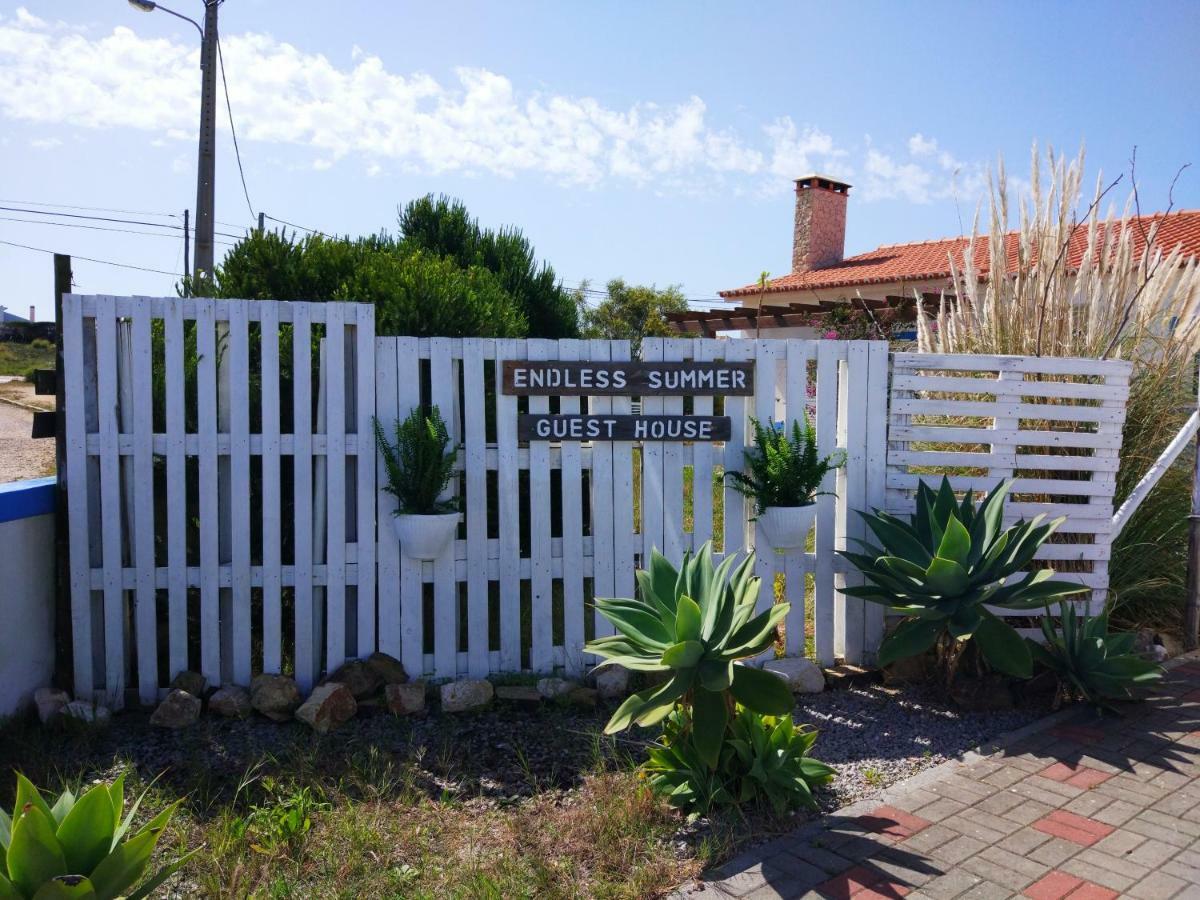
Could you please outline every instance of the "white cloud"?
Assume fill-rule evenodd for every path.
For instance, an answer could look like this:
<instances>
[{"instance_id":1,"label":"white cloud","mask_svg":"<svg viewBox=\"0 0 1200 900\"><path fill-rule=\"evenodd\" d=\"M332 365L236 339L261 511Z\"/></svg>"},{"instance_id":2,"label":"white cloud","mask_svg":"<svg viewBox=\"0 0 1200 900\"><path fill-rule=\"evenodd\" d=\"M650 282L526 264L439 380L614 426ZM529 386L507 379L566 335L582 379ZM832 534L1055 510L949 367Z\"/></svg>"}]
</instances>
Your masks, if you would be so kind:
<instances>
[{"instance_id":1,"label":"white cloud","mask_svg":"<svg viewBox=\"0 0 1200 900\"><path fill-rule=\"evenodd\" d=\"M57 138L40 138L30 140L29 144L32 148L39 149L53 149L62 145L63 142Z\"/></svg>"},{"instance_id":2,"label":"white cloud","mask_svg":"<svg viewBox=\"0 0 1200 900\"><path fill-rule=\"evenodd\" d=\"M697 192L715 188L732 192L772 193L789 189L791 179L812 171L861 181L863 199L901 198L920 203L944 195L957 164L938 162L938 141L918 134L908 140L909 161L897 162L871 145L843 146L820 128L781 117L746 135L714 124L704 101L696 95L672 104L637 102L624 109L604 105L594 98L521 90L504 75L481 68L461 67L445 82L423 73L399 74L388 70L381 58L356 45L342 63L259 33L224 35L223 46L233 108L242 142L302 147L312 154L300 167L324 171L348 156L359 157L368 176L388 169L403 173L485 175L508 178L534 173L560 184L592 186L611 181L651 187L656 191ZM129 129L148 132L152 143L194 141L198 100L198 48L194 41L145 38L123 25L104 35L62 23L48 24L21 8L14 18L0 19L0 116L40 125L69 124L76 128Z\"/></svg>"},{"instance_id":3,"label":"white cloud","mask_svg":"<svg viewBox=\"0 0 1200 900\"><path fill-rule=\"evenodd\" d=\"M908 147L910 155L917 157L921 157L930 156L936 152L938 148L938 144L937 139L927 138L922 134L918 132L908 139Z\"/></svg>"}]
</instances>

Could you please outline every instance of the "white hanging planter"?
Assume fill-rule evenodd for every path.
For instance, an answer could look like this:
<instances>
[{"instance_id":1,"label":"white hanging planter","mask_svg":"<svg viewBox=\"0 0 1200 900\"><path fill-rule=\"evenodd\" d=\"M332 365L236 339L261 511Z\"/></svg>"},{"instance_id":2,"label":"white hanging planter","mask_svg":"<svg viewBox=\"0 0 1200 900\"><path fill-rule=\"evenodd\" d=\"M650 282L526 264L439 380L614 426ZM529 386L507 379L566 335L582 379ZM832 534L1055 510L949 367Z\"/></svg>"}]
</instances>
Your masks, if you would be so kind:
<instances>
[{"instance_id":1,"label":"white hanging planter","mask_svg":"<svg viewBox=\"0 0 1200 900\"><path fill-rule=\"evenodd\" d=\"M758 515L757 520L762 526L768 542L773 549L788 550L804 547L814 522L817 507L815 502L806 505L789 507L775 506L766 508Z\"/></svg>"},{"instance_id":2,"label":"white hanging planter","mask_svg":"<svg viewBox=\"0 0 1200 900\"><path fill-rule=\"evenodd\" d=\"M409 558L419 560L432 560L437 558L446 550L456 533L459 520L459 513L454 513L423 515L407 514L396 515L393 520L395 533L399 541L402 554Z\"/></svg>"}]
</instances>

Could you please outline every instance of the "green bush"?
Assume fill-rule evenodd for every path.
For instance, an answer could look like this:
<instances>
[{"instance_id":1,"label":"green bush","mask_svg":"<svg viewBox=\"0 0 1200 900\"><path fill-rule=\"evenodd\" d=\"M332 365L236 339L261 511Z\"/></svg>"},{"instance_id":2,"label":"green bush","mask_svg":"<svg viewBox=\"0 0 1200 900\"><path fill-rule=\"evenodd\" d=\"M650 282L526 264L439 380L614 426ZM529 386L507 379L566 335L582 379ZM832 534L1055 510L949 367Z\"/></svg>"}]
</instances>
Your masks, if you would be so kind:
<instances>
[{"instance_id":1,"label":"green bush","mask_svg":"<svg viewBox=\"0 0 1200 900\"><path fill-rule=\"evenodd\" d=\"M987 605L1016 610L1039 609L1050 599L1086 590L1076 583L1052 581L1053 569L1036 569L1015 582L1009 579L1031 562L1037 550L1066 519L1060 518L1042 525L1043 515L1002 530L1004 499L1012 482L1004 482L991 491L977 510L970 490L959 504L948 478L944 477L937 494L922 480L917 491L916 509L907 523L883 511L860 513L881 546L858 540L864 552L836 551L857 566L871 585L842 588L844 594L891 607L908 618L883 640L877 659L880 665L926 652L943 638L951 644L946 659L948 679L953 677L953 664L964 643L973 637L985 660L1000 672L1028 678L1033 664L1029 649L1013 628L989 610Z\"/></svg>"},{"instance_id":2,"label":"green bush","mask_svg":"<svg viewBox=\"0 0 1200 900\"><path fill-rule=\"evenodd\" d=\"M755 446L743 452L748 472L730 472L725 476L733 481L735 489L755 503L758 514L771 507L792 507L810 505L820 493L820 486L826 474L844 464L844 454L833 454L822 459L818 457L815 432L806 413L802 413L802 420L793 420L790 438L783 428L777 428L770 421L765 427L755 418L750 419L755 435Z\"/></svg>"},{"instance_id":3,"label":"green bush","mask_svg":"<svg viewBox=\"0 0 1200 900\"><path fill-rule=\"evenodd\" d=\"M427 418L419 408L413 410L403 422L397 420L394 425L395 445L389 442L378 419L373 419L376 442L383 457L387 474L387 484L383 489L398 499L396 514L428 515L457 511L458 498L439 499L453 475L458 448L449 448L450 438L438 408L433 406Z\"/></svg>"},{"instance_id":4,"label":"green bush","mask_svg":"<svg viewBox=\"0 0 1200 900\"><path fill-rule=\"evenodd\" d=\"M1135 636L1130 633L1109 633L1107 613L1091 618L1085 613L1077 613L1071 604L1060 602L1061 631L1054 628L1049 607L1041 621L1045 644L1029 641L1034 660L1056 674L1060 684L1055 706L1063 699L1078 697L1102 709L1114 710L1111 701L1136 699L1138 692L1163 678L1163 667L1132 652Z\"/></svg>"},{"instance_id":5,"label":"green bush","mask_svg":"<svg viewBox=\"0 0 1200 900\"><path fill-rule=\"evenodd\" d=\"M135 900L148 897L200 848L163 867L136 891L131 891L145 873L159 839L178 806L176 801L125 840L142 798L137 800L122 819L124 808L124 774L111 785L98 784L77 799L68 789L50 806L34 785L18 773L16 800L11 818L0 810L0 898L36 898L42 900L109 900L119 897Z\"/></svg>"}]
</instances>

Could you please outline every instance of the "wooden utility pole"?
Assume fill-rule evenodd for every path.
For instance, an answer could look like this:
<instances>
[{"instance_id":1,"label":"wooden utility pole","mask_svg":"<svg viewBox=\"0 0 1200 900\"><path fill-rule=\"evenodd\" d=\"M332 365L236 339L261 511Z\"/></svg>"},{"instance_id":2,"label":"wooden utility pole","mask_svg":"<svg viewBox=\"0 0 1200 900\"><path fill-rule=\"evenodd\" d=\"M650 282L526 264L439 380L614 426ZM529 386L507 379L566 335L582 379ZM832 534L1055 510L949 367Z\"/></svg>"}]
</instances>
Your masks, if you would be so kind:
<instances>
[{"instance_id":1,"label":"wooden utility pole","mask_svg":"<svg viewBox=\"0 0 1200 900\"><path fill-rule=\"evenodd\" d=\"M202 82L197 181L197 209L194 263L195 280L203 289L192 293L208 294L214 266L214 240L216 99L218 16L219 0L206 0L201 52Z\"/></svg>"},{"instance_id":2,"label":"wooden utility pole","mask_svg":"<svg viewBox=\"0 0 1200 900\"><path fill-rule=\"evenodd\" d=\"M185 284L185 290L187 290L186 286L190 281L190 233L189 222L190 210L185 209L183 216L183 238L184 242L183 253L183 261Z\"/></svg>"},{"instance_id":3,"label":"wooden utility pole","mask_svg":"<svg viewBox=\"0 0 1200 900\"><path fill-rule=\"evenodd\" d=\"M63 352L63 296L71 291L72 283L71 259L68 255L54 254L54 309L56 333L55 374L55 452L56 474L55 529L56 572L55 577L55 674L58 685L69 690L73 687L73 649L72 644L67 492L69 488L67 480L65 407L68 399L65 393L65 372ZM86 491L86 484L76 488Z\"/></svg>"},{"instance_id":4,"label":"wooden utility pole","mask_svg":"<svg viewBox=\"0 0 1200 900\"><path fill-rule=\"evenodd\" d=\"M258 231L260 235L264 232L265 228L265 213L260 211L258 214Z\"/></svg>"},{"instance_id":5,"label":"wooden utility pole","mask_svg":"<svg viewBox=\"0 0 1200 900\"><path fill-rule=\"evenodd\" d=\"M1187 599L1184 621L1184 646L1186 650L1195 650L1200 644L1200 431L1198 431L1194 443L1195 455L1193 469L1193 481L1189 522L1189 537ZM1200 412L1200 375L1198 375L1197 408Z\"/></svg>"}]
</instances>

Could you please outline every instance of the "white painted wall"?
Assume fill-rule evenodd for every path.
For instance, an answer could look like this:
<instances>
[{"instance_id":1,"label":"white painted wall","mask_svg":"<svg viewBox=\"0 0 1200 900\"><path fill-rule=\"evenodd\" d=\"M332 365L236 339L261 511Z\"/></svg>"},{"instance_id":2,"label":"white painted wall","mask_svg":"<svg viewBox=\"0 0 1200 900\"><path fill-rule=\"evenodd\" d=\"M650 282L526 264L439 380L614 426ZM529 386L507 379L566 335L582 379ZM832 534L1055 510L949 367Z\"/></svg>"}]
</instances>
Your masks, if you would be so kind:
<instances>
[{"instance_id":1,"label":"white painted wall","mask_svg":"<svg viewBox=\"0 0 1200 900\"><path fill-rule=\"evenodd\" d=\"M55 565L53 513L0 522L0 718L17 714L29 704L36 689L50 683L54 665L54 585Z\"/></svg>"}]
</instances>

